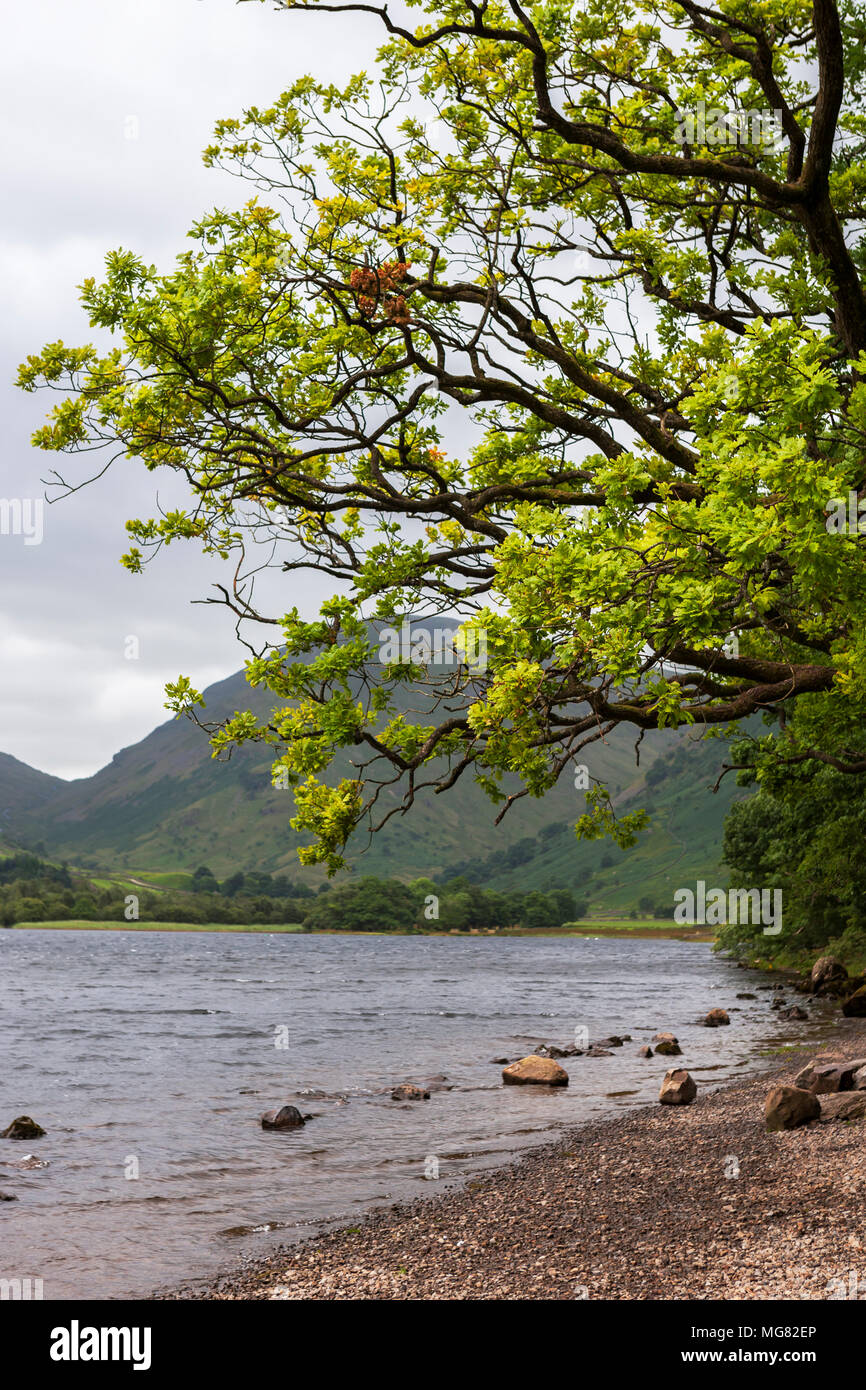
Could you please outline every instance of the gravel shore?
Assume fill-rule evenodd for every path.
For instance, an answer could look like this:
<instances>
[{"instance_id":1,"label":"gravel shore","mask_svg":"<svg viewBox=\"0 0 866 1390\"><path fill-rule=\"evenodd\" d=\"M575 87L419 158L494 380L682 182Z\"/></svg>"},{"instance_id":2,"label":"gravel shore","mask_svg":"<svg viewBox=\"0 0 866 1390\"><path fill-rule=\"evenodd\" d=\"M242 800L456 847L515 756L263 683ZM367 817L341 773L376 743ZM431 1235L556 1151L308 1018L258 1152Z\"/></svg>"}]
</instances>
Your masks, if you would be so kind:
<instances>
[{"instance_id":1,"label":"gravel shore","mask_svg":"<svg viewBox=\"0 0 866 1390\"><path fill-rule=\"evenodd\" d=\"M791 1131L767 1134L762 1118L765 1093L778 1081L789 1082L815 1052L786 1056L784 1066L702 1095L691 1106L645 1108L570 1131L564 1138L445 1195L372 1212L361 1226L338 1230L247 1265L206 1287L187 1286L166 1296L177 1299L376 1300L602 1299L607 1300L821 1300L840 1295L835 1279L866 1301L866 1121L816 1123ZM866 1020L846 1020L818 1055L830 1059L866 1056ZM670 1062L660 1057L659 1079Z\"/></svg>"}]
</instances>

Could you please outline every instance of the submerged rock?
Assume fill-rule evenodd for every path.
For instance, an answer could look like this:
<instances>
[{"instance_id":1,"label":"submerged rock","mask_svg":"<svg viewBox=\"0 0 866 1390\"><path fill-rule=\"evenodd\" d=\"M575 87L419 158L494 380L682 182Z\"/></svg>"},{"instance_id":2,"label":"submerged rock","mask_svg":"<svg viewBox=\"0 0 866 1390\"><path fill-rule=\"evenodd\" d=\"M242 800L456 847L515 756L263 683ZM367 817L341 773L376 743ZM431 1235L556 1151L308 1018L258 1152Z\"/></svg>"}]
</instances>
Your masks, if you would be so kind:
<instances>
[{"instance_id":1,"label":"submerged rock","mask_svg":"<svg viewBox=\"0 0 866 1390\"><path fill-rule=\"evenodd\" d=\"M639 1050L637 1055L642 1058L650 1058L654 1055L653 1050L649 1045L644 1045Z\"/></svg>"},{"instance_id":2,"label":"submerged rock","mask_svg":"<svg viewBox=\"0 0 866 1390\"><path fill-rule=\"evenodd\" d=\"M730 1019L728 1014L723 1008L713 1008L708 1012L703 1021L705 1026L710 1027L726 1026L730 1024Z\"/></svg>"},{"instance_id":3,"label":"submerged rock","mask_svg":"<svg viewBox=\"0 0 866 1390\"><path fill-rule=\"evenodd\" d=\"M0 1190L0 1202L13 1202L19 1200L16 1195Z\"/></svg>"},{"instance_id":4,"label":"submerged rock","mask_svg":"<svg viewBox=\"0 0 866 1390\"><path fill-rule=\"evenodd\" d=\"M686 1069L680 1068L674 1068L665 1073L659 1095L659 1103L671 1105L682 1105L689 1104L695 1099L697 1092L697 1085Z\"/></svg>"},{"instance_id":5,"label":"submerged rock","mask_svg":"<svg viewBox=\"0 0 866 1390\"><path fill-rule=\"evenodd\" d=\"M305 1118L295 1106L285 1105L278 1109L274 1109L264 1113L261 1117L261 1127L266 1130L281 1130L303 1126L306 1122Z\"/></svg>"},{"instance_id":6,"label":"submerged rock","mask_svg":"<svg viewBox=\"0 0 866 1390\"><path fill-rule=\"evenodd\" d=\"M819 1118L821 1111L821 1105L813 1091L780 1084L773 1088L765 1098L764 1117L767 1130L772 1132L791 1129Z\"/></svg>"},{"instance_id":7,"label":"submerged rock","mask_svg":"<svg viewBox=\"0 0 866 1390\"><path fill-rule=\"evenodd\" d=\"M579 1049L574 1044L568 1044L561 1047L553 1044L544 1044L538 1048L534 1055L553 1058L560 1058L578 1055L582 1055Z\"/></svg>"},{"instance_id":8,"label":"submerged rock","mask_svg":"<svg viewBox=\"0 0 866 1390\"><path fill-rule=\"evenodd\" d=\"M503 1070L502 1075L504 1084L522 1085L527 1084L544 1084L554 1086L568 1086L569 1080L567 1072L553 1060L533 1054L512 1063Z\"/></svg>"},{"instance_id":9,"label":"submerged rock","mask_svg":"<svg viewBox=\"0 0 866 1390\"><path fill-rule=\"evenodd\" d=\"M20 1116L13 1120L9 1126L3 1131L0 1137L18 1140L36 1139L44 1136L47 1132L29 1116Z\"/></svg>"},{"instance_id":10,"label":"submerged rock","mask_svg":"<svg viewBox=\"0 0 866 1390\"><path fill-rule=\"evenodd\" d=\"M391 1098L395 1100L429 1100L430 1096L430 1091L422 1089L414 1084L404 1083L393 1089L391 1093Z\"/></svg>"}]
</instances>

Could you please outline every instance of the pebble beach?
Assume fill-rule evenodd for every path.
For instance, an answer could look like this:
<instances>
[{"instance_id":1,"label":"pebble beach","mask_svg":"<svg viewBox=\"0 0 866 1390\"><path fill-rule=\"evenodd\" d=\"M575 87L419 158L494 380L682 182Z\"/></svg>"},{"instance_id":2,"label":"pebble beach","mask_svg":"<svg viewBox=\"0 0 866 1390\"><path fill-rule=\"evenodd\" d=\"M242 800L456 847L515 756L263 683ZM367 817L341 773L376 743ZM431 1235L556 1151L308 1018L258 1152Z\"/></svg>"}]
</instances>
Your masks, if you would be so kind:
<instances>
[{"instance_id":1,"label":"pebble beach","mask_svg":"<svg viewBox=\"0 0 866 1390\"><path fill-rule=\"evenodd\" d=\"M799 1128L770 1134L763 1123L764 1098L775 1084L791 1084L800 1068L817 1056L828 1061L866 1056L866 1019L840 1019L837 1031L816 1051L791 1052L767 1069L719 1089L704 1090L690 1106L648 1106L573 1129L563 1137L453 1191L372 1212L360 1225L340 1229L247 1263L207 1285L192 1284L158 1296L175 1299L256 1300L821 1300L845 1297L866 1300L866 1119L840 1120L827 1115Z\"/></svg>"}]
</instances>

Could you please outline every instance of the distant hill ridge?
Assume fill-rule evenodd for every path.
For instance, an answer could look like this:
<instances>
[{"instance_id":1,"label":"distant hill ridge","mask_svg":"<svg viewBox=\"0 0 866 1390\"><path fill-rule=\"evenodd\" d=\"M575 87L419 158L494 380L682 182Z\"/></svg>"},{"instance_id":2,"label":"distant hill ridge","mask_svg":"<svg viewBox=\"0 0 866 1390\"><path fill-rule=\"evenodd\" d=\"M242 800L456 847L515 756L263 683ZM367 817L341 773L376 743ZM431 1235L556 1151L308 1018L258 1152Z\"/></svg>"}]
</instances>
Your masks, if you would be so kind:
<instances>
[{"instance_id":1,"label":"distant hill ridge","mask_svg":"<svg viewBox=\"0 0 866 1390\"><path fill-rule=\"evenodd\" d=\"M8 831L22 815L37 811L55 798L68 784L62 779L35 769L9 754L0 753L0 832Z\"/></svg>"}]
</instances>

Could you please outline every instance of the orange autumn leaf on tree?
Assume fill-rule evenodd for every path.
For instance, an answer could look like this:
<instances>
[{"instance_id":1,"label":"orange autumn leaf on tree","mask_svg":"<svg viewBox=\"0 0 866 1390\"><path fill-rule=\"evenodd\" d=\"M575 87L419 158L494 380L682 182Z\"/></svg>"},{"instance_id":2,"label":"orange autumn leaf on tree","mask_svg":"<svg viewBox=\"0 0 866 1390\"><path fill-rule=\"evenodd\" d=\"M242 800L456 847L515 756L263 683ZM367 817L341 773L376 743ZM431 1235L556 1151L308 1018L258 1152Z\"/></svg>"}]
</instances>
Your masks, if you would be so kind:
<instances>
[{"instance_id":1,"label":"orange autumn leaf on tree","mask_svg":"<svg viewBox=\"0 0 866 1390\"><path fill-rule=\"evenodd\" d=\"M366 317L372 317L380 302L385 319L400 326L408 325L410 318L407 301L403 295L395 291L408 277L409 264L404 261L388 261L377 267L357 267L351 271L349 284L356 294L359 311Z\"/></svg>"}]
</instances>

